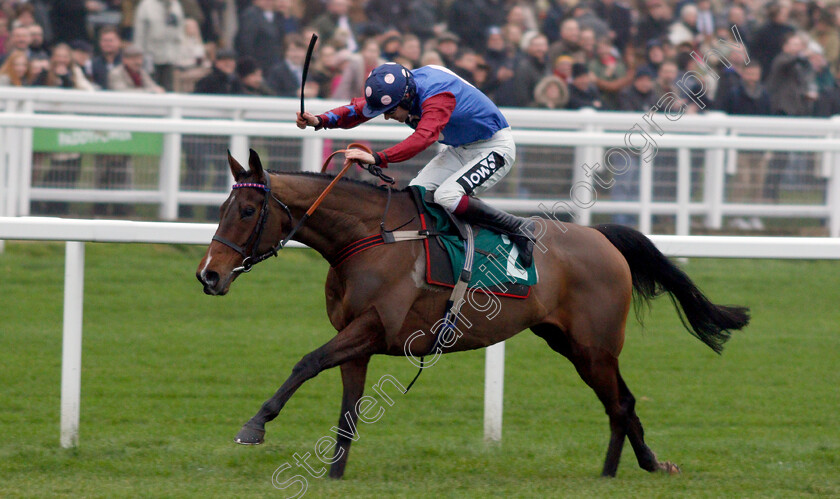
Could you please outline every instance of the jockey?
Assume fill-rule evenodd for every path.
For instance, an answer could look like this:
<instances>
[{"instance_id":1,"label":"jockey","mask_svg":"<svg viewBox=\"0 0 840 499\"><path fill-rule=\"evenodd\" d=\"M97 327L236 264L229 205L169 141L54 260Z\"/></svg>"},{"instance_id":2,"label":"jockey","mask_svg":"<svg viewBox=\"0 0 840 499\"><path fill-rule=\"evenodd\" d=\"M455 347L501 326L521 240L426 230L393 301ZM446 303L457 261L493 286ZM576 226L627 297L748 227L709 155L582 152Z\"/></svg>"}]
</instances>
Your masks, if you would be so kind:
<instances>
[{"instance_id":1,"label":"jockey","mask_svg":"<svg viewBox=\"0 0 840 499\"><path fill-rule=\"evenodd\" d=\"M515 160L515 146L509 125L500 111L486 95L444 67L426 66L410 71L397 63L386 63L374 69L365 82L365 97L357 97L349 104L316 116L310 113L297 113L296 125L302 129L312 125L317 130L325 128L352 128L379 115L405 123L415 130L409 137L394 146L372 154L356 149L346 152L346 159L383 167L410 159L437 141L446 145L419 173L410 183L434 191L434 202L465 221L507 234L519 249L523 264L527 267L532 262L534 222L496 209L474 197L496 184L511 170Z\"/></svg>"}]
</instances>

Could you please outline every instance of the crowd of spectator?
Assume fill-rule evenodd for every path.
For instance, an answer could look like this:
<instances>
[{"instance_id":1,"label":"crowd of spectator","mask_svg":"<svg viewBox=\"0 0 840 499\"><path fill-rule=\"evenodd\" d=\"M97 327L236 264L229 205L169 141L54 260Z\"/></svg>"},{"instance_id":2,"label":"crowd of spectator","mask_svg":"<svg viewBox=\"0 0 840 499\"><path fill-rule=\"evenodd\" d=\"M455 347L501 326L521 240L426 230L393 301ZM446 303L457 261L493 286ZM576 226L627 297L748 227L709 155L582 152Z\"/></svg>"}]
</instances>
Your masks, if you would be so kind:
<instances>
[{"instance_id":1,"label":"crowd of spectator","mask_svg":"<svg viewBox=\"0 0 840 499\"><path fill-rule=\"evenodd\" d=\"M298 96L307 43L312 32L321 36L304 93L311 97L347 99L360 94L366 75L379 64L392 60L411 68L432 63L445 66L489 95L500 106L647 111L667 92L673 92L688 113L716 109L735 114L807 116L840 114L840 5L829 5L820 0L729 0L637 0L628 4L612 0L145 0L0 0L0 85L153 92L174 91L235 95Z\"/></svg>"}]
</instances>

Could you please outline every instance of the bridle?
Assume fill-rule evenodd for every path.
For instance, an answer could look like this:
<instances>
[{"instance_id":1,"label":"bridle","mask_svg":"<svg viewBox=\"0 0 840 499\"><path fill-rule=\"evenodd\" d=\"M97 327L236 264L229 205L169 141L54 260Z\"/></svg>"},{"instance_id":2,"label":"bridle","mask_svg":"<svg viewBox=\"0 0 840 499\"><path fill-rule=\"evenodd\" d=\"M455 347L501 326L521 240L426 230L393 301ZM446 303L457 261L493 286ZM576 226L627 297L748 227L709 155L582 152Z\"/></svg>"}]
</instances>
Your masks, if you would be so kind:
<instances>
[{"instance_id":1,"label":"bridle","mask_svg":"<svg viewBox=\"0 0 840 499\"><path fill-rule=\"evenodd\" d=\"M263 191L264 197L261 211L255 228L243 246L238 245L229 240L218 235L214 235L212 239L229 247L241 255L243 259L241 266L234 268L233 273L248 273L254 265L272 256L277 256L277 252L283 248L302 225L304 218L296 225L283 240L264 253L258 255L258 251L268 215L269 202L271 198L281 206L289 218L290 224L294 224L294 219L288 206L272 193L270 185L270 174L264 173L265 183L238 183L233 185L231 189L252 188ZM251 245L251 251L249 255L247 249Z\"/></svg>"},{"instance_id":2,"label":"bridle","mask_svg":"<svg viewBox=\"0 0 840 499\"><path fill-rule=\"evenodd\" d=\"M264 172L265 183L238 183L233 185L232 189L253 188L263 191L264 195L263 203L259 218L253 232L242 247L229 240L216 234L211 238L231 248L243 257L241 266L234 268L231 272L238 273L248 273L254 265L272 256L278 256L278 251L282 250L320 204L333 187L339 181L354 162L346 161L344 167L313 203L312 205L295 225L290 208L278 198L271 190L269 172ZM293 227L283 240L264 253L258 255L258 251L267 219L270 198L280 205L286 213ZM327 157L322 166L322 174L334 156L340 153L344 153L351 148L358 148L372 154L372 150L363 144L353 143L348 145L347 149L335 151ZM393 178L383 174L380 168L373 165L359 165L372 174L391 184L395 183ZM251 246L250 255L246 249Z\"/></svg>"}]
</instances>

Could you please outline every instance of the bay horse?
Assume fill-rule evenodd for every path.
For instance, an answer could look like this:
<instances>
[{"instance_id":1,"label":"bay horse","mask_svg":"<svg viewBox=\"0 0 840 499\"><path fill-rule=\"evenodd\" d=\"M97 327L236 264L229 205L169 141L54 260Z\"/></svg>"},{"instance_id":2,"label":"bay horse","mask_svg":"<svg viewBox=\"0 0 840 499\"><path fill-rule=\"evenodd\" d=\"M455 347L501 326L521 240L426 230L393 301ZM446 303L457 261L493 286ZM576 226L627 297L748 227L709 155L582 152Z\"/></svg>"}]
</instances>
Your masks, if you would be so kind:
<instances>
[{"instance_id":1,"label":"bay horse","mask_svg":"<svg viewBox=\"0 0 840 499\"><path fill-rule=\"evenodd\" d=\"M618 360L624 341L625 323L635 293L643 303L663 293L669 294L687 330L719 353L732 330L742 329L749 321L748 308L713 304L693 283L689 277L660 252L648 238L634 229L616 225L603 225L592 228L537 218L542 229L533 252L540 278L526 299L495 298L500 305L494 317L477 307L464 307L462 324L469 324L463 335L444 349L444 353L482 348L507 339L528 328L573 363L580 377L594 390L608 414L611 435L601 475L615 477L625 437L629 439L640 467L651 472L679 473L677 465L659 461L644 441L642 425L635 411L635 400L620 374ZM425 250L422 242L417 240L380 245L356 254L329 269L325 286L327 315L338 333L331 340L302 358L279 389L241 429L234 440L242 445L263 443L266 423L274 419L301 384L325 370L339 365L343 387L341 410L330 476L339 479L344 474L371 355L420 356L429 352L434 342L432 334L412 338L416 331L430 331L443 314L449 290L425 284ZM220 209L220 224L195 274L208 295L225 295L234 280L252 265L273 252L334 177L315 173L278 173L264 170L257 154L251 150L248 172L229 154L230 169L237 184ZM332 263L349 244L380 233L380 221L390 228L409 222L407 229L421 229L410 193L396 190L391 196L386 190L361 181L340 180L292 238L312 248ZM493 297L480 291L484 304Z\"/></svg>"}]
</instances>

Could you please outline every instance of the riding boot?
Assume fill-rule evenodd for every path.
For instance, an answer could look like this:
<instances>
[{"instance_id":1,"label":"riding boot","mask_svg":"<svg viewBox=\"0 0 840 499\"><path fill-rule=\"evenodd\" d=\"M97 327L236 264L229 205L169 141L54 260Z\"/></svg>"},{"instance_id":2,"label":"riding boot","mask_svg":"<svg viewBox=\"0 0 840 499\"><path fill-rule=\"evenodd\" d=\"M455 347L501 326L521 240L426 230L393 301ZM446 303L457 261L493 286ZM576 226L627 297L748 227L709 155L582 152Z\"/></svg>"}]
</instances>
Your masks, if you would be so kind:
<instances>
[{"instance_id":1,"label":"riding boot","mask_svg":"<svg viewBox=\"0 0 840 499\"><path fill-rule=\"evenodd\" d=\"M507 235L519 249L522 263L525 268L531 266L534 243L535 223L530 220L512 215L503 211L494 208L474 197L468 197L466 209L457 215L467 222Z\"/></svg>"}]
</instances>

